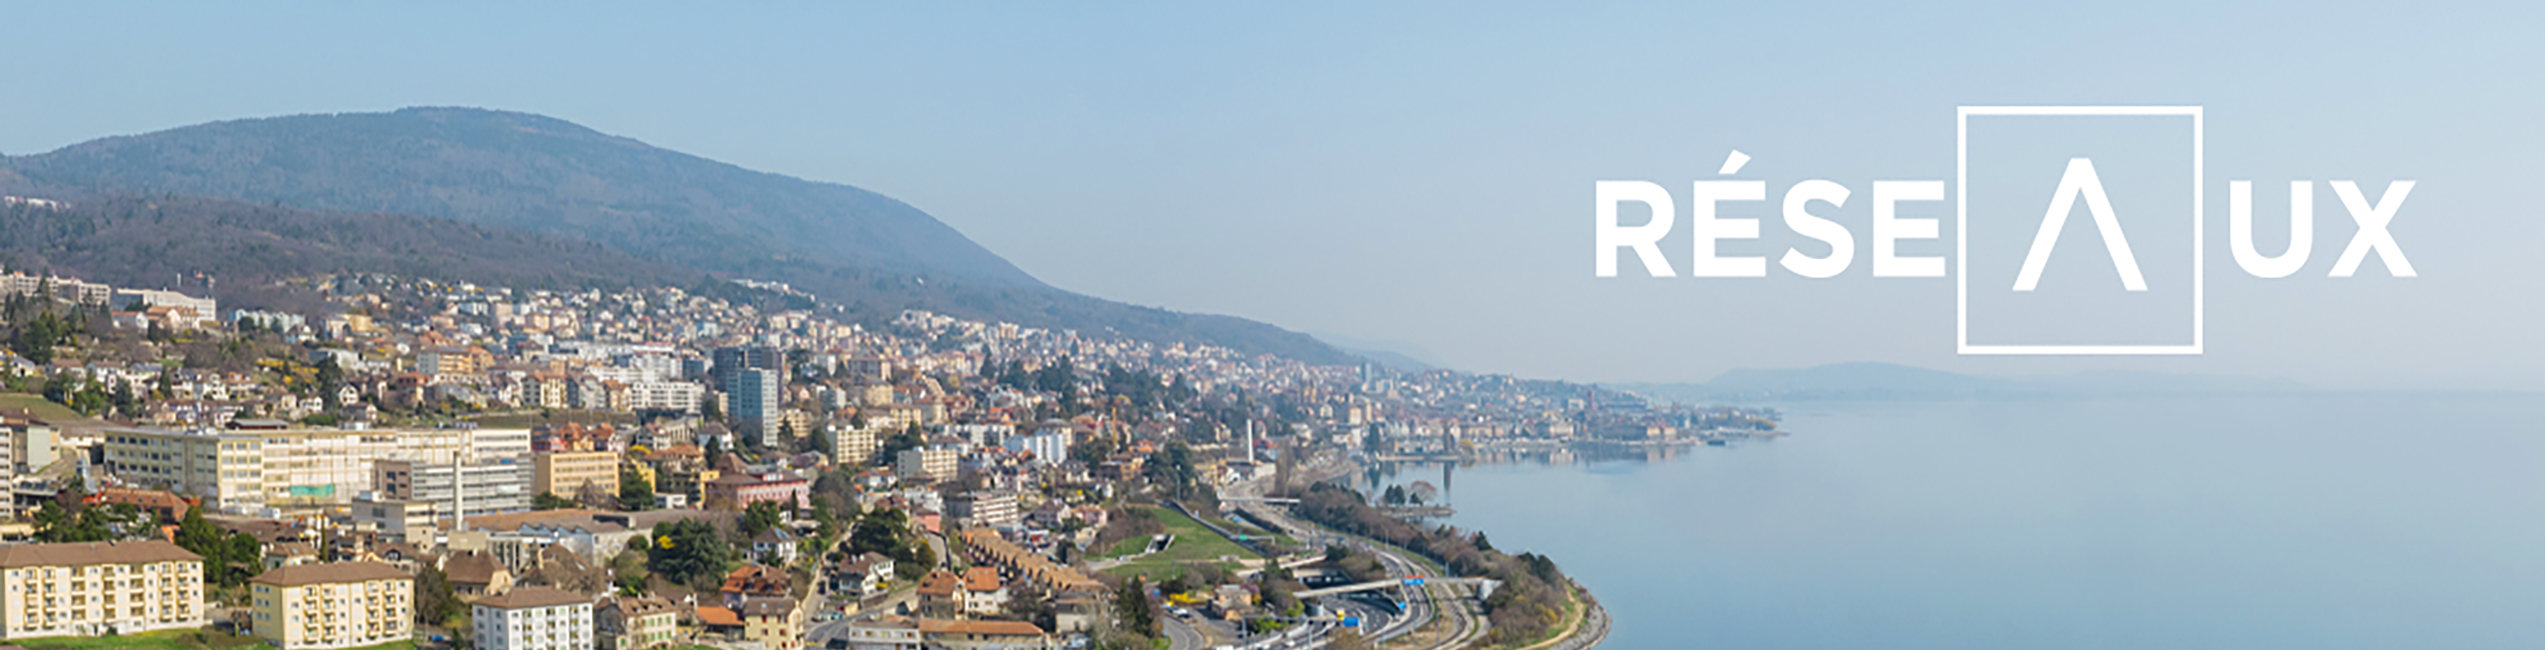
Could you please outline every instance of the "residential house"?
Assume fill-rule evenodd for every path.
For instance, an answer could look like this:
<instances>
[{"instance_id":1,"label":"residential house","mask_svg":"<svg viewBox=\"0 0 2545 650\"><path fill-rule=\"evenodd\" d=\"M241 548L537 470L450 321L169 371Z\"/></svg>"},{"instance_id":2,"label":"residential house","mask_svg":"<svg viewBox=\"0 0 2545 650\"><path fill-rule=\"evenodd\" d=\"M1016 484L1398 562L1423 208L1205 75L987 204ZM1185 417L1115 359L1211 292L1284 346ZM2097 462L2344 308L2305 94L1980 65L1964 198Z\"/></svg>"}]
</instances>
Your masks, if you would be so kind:
<instances>
[{"instance_id":1,"label":"residential house","mask_svg":"<svg viewBox=\"0 0 2545 650\"><path fill-rule=\"evenodd\" d=\"M595 650L645 650L671 645L676 637L676 609L667 600L652 596L603 596L595 606L596 635L605 645Z\"/></svg>"}]
</instances>

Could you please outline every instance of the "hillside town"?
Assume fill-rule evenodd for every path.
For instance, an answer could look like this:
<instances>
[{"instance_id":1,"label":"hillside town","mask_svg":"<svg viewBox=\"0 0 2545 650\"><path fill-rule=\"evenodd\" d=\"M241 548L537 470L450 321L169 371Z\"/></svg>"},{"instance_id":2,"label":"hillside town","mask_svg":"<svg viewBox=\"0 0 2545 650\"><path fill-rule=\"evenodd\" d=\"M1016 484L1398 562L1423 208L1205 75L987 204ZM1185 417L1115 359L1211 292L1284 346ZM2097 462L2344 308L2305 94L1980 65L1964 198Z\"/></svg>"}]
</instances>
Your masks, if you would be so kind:
<instances>
[{"instance_id":1,"label":"hillside town","mask_svg":"<svg viewBox=\"0 0 2545 650\"><path fill-rule=\"evenodd\" d=\"M519 289L380 275L315 276L272 287L322 308L220 310L207 286L136 290L23 271L0 276L10 348L0 355L0 470L14 498L0 502L0 637L12 639L206 629L253 637L279 650L410 645L479 648L961 649L1286 644L1279 647L1513 647L1585 633L1603 614L1542 557L1494 552L1479 532L1419 526L1423 496L1391 489L1384 499L1325 483L1363 464L1685 443L1774 434L1773 412L1652 406L1626 393L1566 383L1378 366L1318 366L1195 343L1156 343L906 310L886 324L837 322L818 300L777 283L742 281L697 288ZM1335 583L1377 584L1424 572L1418 564L1474 578L1433 587L1460 606L1293 596Z\"/></svg>"}]
</instances>

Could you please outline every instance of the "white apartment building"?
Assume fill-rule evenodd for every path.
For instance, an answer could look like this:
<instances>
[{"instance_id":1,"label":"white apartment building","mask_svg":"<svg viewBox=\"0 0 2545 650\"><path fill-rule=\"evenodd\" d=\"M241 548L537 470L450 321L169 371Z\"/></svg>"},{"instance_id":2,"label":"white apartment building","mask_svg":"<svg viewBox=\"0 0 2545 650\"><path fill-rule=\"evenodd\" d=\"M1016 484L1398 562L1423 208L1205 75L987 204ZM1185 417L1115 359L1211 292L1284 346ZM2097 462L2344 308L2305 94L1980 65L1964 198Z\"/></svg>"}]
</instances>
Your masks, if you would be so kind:
<instances>
[{"instance_id":1,"label":"white apartment building","mask_svg":"<svg viewBox=\"0 0 2545 650\"><path fill-rule=\"evenodd\" d=\"M482 650L595 650L593 608L592 599L548 587L519 587L500 595L476 601L472 606L476 647Z\"/></svg>"},{"instance_id":2,"label":"white apartment building","mask_svg":"<svg viewBox=\"0 0 2545 650\"><path fill-rule=\"evenodd\" d=\"M504 429L187 431L112 427L102 431L108 471L127 483L206 498L222 511L239 514L271 515L283 511L342 506L359 494L375 490L374 464L385 459L447 466L463 455L479 463L529 465L530 441L527 429Z\"/></svg>"}]
</instances>

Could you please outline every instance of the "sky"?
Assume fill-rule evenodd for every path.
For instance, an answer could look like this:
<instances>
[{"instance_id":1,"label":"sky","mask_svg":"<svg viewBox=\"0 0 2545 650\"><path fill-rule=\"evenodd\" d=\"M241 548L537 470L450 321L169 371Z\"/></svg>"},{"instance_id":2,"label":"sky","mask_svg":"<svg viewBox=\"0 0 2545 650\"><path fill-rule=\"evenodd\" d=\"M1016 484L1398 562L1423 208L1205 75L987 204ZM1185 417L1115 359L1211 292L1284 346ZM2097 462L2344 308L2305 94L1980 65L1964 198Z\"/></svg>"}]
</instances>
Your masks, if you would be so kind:
<instances>
[{"instance_id":1,"label":"sky","mask_svg":"<svg viewBox=\"0 0 2545 650\"><path fill-rule=\"evenodd\" d=\"M457 105L539 113L744 167L872 189L919 206L1052 285L1123 302L1242 316L1355 341L1380 342L1460 369L1586 381L1702 381L1726 370L1878 360L1999 376L2109 369L2283 377L2324 388L2545 390L2537 182L2545 167L2544 11L2531 4L2199 3L1858 5L1225 3L679 7L664 5L118 4L15 7L0 49L0 153L29 154L99 137L243 117ZM2179 265L2203 263L2203 354L2129 357L1957 355L1956 280L1970 282L1996 336L2003 277L1873 277L1870 223L1874 181L1943 181L1948 201L1901 203L1899 217L1940 219L1943 238L1901 242L1902 255L1952 255L1957 107L1979 105L2155 105L2203 107L2203 255L2150 253L2150 292L2189 291ZM1681 276L1650 278L1629 252L1619 277L1594 277L1596 182L1649 181L1676 197L1675 228L1659 245ZM2240 270L2226 248L2229 181L2252 180L2263 253L2286 245L2288 181L2315 181L2313 255L2294 276L2263 280ZM1720 254L1769 258L1767 278L1690 278L1693 181L1764 180L1765 201L1723 203L1722 217L1759 219L1760 238L1719 242ZM2399 279L2374 255L2350 279L2325 277L2356 229L2329 182L2352 180L2373 199L2396 179L2417 184L2388 227L2418 275ZM1835 278L1802 279L1774 262L1789 247L1809 256L1828 249L1786 227L1779 206L1794 184L1832 180L1853 198L1812 210L1849 229L1856 259ZM2099 152L2135 246L2166 247L2149 220L2175 217L2126 187L2174 160L2148 151ZM2063 231L2039 293L2117 278L2082 207ZM2100 300L2062 292L2042 323L2159 321L2130 299ZM2022 207L1979 240L2012 242L1977 255L2018 256L2043 207ZM2025 138L2014 161L2085 156ZM2040 205L2051 188L2023 186L1989 204ZM2087 129L2081 139L2123 148L2153 139ZM1717 173L1734 149L1753 159L1737 174Z\"/></svg>"}]
</instances>

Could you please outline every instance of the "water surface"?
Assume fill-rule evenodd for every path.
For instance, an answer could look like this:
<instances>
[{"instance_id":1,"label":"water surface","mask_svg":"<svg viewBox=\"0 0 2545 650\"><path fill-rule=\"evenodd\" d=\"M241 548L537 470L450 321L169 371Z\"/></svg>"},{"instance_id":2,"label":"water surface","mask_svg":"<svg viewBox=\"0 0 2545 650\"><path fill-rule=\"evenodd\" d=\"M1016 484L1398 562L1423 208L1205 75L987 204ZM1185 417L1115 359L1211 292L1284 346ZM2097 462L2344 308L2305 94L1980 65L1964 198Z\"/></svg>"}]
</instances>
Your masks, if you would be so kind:
<instances>
[{"instance_id":1,"label":"water surface","mask_svg":"<svg viewBox=\"0 0 2545 650\"><path fill-rule=\"evenodd\" d=\"M1600 596L1618 620L1606 648L2111 648L2545 648L2545 431L2538 396L2337 395L2265 398L2175 398L2017 402L1786 404L1788 438L1727 448L1698 448L1661 460L1458 467L1446 495L1460 511L1452 524L1486 529L1499 548L1545 552ZM1443 480L1436 468L1406 470L1391 481Z\"/></svg>"}]
</instances>

